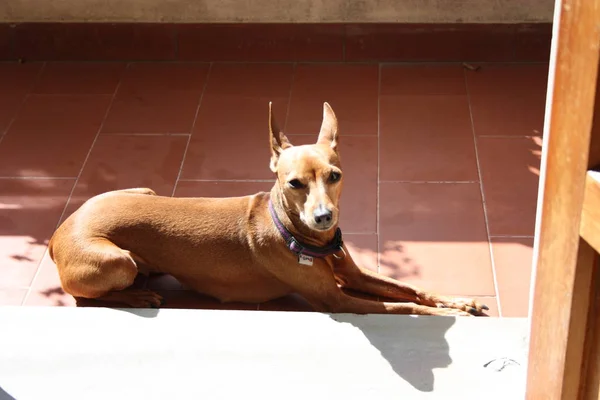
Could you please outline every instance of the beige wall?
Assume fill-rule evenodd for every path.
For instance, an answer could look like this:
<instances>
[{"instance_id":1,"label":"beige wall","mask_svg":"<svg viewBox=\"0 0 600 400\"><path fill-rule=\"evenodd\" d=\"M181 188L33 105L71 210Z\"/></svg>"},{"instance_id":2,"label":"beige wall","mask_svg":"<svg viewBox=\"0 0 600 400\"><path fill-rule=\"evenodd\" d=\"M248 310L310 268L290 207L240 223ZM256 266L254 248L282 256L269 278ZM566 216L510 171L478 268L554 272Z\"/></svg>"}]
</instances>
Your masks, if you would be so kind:
<instances>
[{"instance_id":1,"label":"beige wall","mask_svg":"<svg viewBox=\"0 0 600 400\"><path fill-rule=\"evenodd\" d=\"M508 23L551 22L554 0L351 0L0 0L0 22L40 22L44 21L91 22L179 22L183 23L252 22L372 22L427 23Z\"/></svg>"}]
</instances>

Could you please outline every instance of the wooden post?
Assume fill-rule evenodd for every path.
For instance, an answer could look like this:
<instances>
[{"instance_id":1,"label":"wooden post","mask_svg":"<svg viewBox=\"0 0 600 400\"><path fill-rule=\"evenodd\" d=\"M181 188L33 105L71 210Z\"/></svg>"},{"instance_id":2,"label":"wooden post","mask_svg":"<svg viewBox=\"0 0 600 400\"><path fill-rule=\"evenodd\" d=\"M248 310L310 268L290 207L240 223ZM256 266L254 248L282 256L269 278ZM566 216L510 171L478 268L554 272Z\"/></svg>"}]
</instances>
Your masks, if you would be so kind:
<instances>
[{"instance_id":1,"label":"wooden post","mask_svg":"<svg viewBox=\"0 0 600 400\"><path fill-rule=\"evenodd\" d=\"M541 215L537 270L533 297L532 322L526 396L528 400L553 400L598 399L598 348L597 341L599 332L594 327L598 317L595 306L597 291L594 282L596 266L596 251L580 237L580 229L587 170L600 161L600 153L596 144L600 142L600 135L594 134L599 130L594 117L600 42L600 0L564 0L560 3L559 25L557 45L554 84L548 131L546 167Z\"/></svg>"}]
</instances>

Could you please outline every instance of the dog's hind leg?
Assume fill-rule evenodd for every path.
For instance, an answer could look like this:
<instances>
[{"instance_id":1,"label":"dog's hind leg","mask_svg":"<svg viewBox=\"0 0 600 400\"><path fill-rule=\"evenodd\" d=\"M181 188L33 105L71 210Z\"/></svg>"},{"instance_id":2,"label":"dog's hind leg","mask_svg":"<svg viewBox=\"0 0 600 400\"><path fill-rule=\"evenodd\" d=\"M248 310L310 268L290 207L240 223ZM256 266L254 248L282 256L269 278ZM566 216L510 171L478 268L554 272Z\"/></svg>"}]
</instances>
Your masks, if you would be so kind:
<instances>
[{"instance_id":1,"label":"dog's hind leg","mask_svg":"<svg viewBox=\"0 0 600 400\"><path fill-rule=\"evenodd\" d=\"M107 239L94 239L85 246L76 259L58 267L62 286L65 291L75 297L80 297L105 301L123 303L133 307L158 307L163 299L157 294L150 291L130 288L139 272L136 262L129 251L123 250Z\"/></svg>"}]
</instances>

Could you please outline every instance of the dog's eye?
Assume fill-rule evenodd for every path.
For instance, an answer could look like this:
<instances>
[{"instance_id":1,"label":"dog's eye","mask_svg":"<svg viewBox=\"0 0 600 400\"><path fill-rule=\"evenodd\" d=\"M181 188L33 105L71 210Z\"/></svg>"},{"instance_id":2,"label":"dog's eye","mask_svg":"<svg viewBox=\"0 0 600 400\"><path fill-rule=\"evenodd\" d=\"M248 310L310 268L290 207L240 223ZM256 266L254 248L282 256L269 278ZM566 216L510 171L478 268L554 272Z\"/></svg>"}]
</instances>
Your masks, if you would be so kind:
<instances>
[{"instance_id":1,"label":"dog's eye","mask_svg":"<svg viewBox=\"0 0 600 400\"><path fill-rule=\"evenodd\" d=\"M300 189L305 187L304 186L298 179L294 179L290 181L289 180L289 184L292 188L296 189Z\"/></svg>"},{"instance_id":2,"label":"dog's eye","mask_svg":"<svg viewBox=\"0 0 600 400\"><path fill-rule=\"evenodd\" d=\"M332 183L338 182L341 178L341 174L336 172L332 172L329 177L329 181Z\"/></svg>"}]
</instances>

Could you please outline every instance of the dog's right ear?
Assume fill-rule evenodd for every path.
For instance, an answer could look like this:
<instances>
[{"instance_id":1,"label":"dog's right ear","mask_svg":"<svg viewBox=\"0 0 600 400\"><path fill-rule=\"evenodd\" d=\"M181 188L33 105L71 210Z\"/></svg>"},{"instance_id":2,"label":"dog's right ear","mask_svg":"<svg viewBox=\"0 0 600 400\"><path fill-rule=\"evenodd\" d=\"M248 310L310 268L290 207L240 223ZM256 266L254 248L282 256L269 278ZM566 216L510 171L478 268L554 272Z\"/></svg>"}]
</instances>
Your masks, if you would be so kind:
<instances>
[{"instance_id":1,"label":"dog's right ear","mask_svg":"<svg viewBox=\"0 0 600 400\"><path fill-rule=\"evenodd\" d=\"M292 145L284 134L280 129L275 119L272 109L272 102L269 102L269 127L271 148L271 152L270 169L275 173L277 169L277 163L279 159L281 152L287 148L292 147Z\"/></svg>"}]
</instances>

